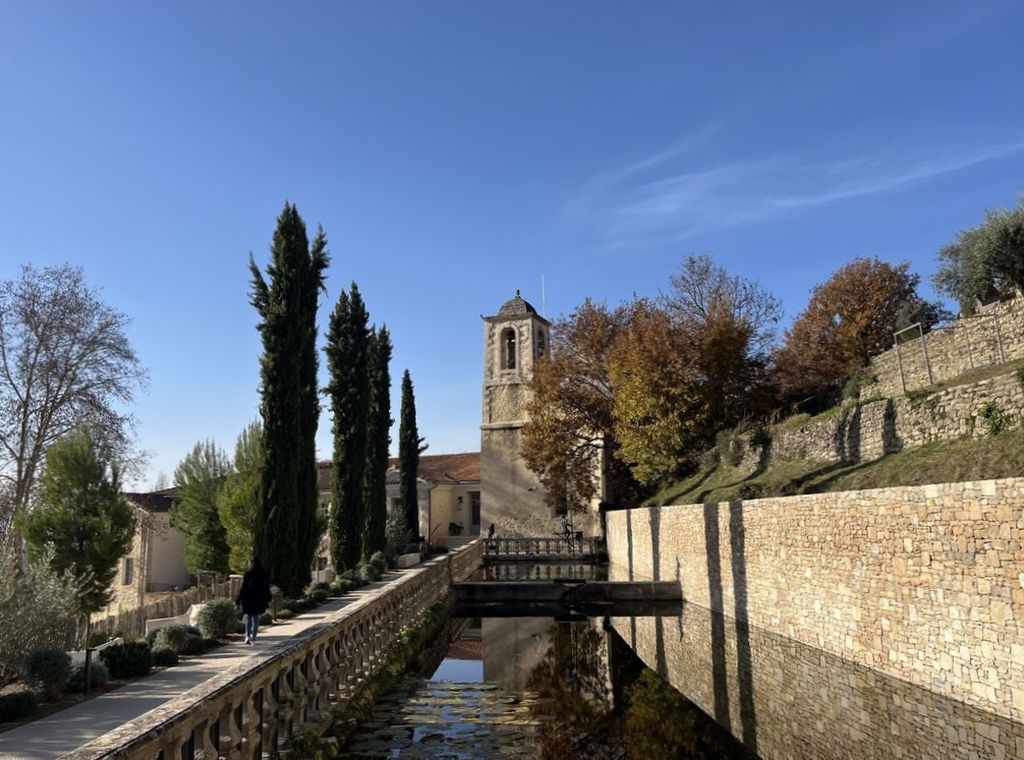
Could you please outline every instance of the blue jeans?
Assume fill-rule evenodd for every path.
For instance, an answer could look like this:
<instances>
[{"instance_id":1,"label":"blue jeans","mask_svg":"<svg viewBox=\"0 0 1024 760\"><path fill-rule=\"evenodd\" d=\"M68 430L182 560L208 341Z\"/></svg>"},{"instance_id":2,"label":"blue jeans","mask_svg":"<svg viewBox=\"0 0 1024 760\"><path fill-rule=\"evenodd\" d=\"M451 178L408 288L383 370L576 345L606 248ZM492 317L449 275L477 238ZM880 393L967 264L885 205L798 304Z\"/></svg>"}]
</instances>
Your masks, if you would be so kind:
<instances>
[{"instance_id":1,"label":"blue jeans","mask_svg":"<svg viewBox=\"0 0 1024 760\"><path fill-rule=\"evenodd\" d=\"M245 631L246 637L252 641L256 640L261 614L245 614Z\"/></svg>"}]
</instances>

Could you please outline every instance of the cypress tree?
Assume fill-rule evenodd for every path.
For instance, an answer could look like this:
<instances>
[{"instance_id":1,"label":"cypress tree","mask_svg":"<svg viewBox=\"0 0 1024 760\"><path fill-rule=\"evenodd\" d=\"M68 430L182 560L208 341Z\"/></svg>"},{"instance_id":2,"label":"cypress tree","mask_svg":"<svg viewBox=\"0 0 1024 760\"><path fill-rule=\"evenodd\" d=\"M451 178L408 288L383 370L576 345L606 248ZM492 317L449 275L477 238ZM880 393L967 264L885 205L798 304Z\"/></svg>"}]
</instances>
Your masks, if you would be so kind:
<instances>
[{"instance_id":1,"label":"cypress tree","mask_svg":"<svg viewBox=\"0 0 1024 760\"><path fill-rule=\"evenodd\" d=\"M405 370L402 381L399 441L399 493L405 525L410 537L415 538L419 533L419 513L417 484L419 455L427 448L423 443L424 439L418 436L414 390L409 371Z\"/></svg>"},{"instance_id":2,"label":"cypress tree","mask_svg":"<svg viewBox=\"0 0 1024 760\"><path fill-rule=\"evenodd\" d=\"M369 357L369 410L367 432L366 461L364 504L365 515L364 520L363 558L368 559L373 553L385 549L387 513L386 475L388 464L391 425L390 384L389 364L393 347L386 326L371 334Z\"/></svg>"},{"instance_id":3,"label":"cypress tree","mask_svg":"<svg viewBox=\"0 0 1024 760\"><path fill-rule=\"evenodd\" d=\"M329 262L325 236L321 228L310 246L305 225L293 204L286 203L277 221L267 273L268 283L250 253L251 290L250 299L261 319L258 328L264 345L261 360L261 411L264 433L264 449L254 547L275 582L289 595L298 594L310 579L310 568L319 538L315 446L319 409L317 388L316 319L318 295L324 287L324 272Z\"/></svg>"},{"instance_id":4,"label":"cypress tree","mask_svg":"<svg viewBox=\"0 0 1024 760\"><path fill-rule=\"evenodd\" d=\"M362 551L364 471L366 463L368 400L368 354L369 342L368 315L357 285L352 282L351 295L343 290L330 318L325 349L329 373L329 384L325 390L328 395L333 418L332 507L329 523L329 539L332 562L338 572L357 566Z\"/></svg>"}]
</instances>

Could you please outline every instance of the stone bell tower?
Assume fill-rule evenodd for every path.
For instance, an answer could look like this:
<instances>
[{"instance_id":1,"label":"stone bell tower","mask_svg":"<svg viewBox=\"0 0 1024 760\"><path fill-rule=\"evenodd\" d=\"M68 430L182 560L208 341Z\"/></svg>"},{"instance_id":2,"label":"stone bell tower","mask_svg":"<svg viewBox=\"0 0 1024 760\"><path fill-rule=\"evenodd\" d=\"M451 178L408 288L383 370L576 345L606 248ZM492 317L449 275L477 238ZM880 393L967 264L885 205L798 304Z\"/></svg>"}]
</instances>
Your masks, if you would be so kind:
<instances>
[{"instance_id":1,"label":"stone bell tower","mask_svg":"<svg viewBox=\"0 0 1024 760\"><path fill-rule=\"evenodd\" d=\"M498 532L507 534L515 523L526 524L550 518L551 512L545 503L545 493L536 475L526 467L521 454L522 430L527 421L526 406L529 395L529 386L536 361L547 352L550 341L550 324L517 290L515 297L502 305L495 316L484 317L484 366L481 441L481 532L496 522Z\"/></svg>"}]
</instances>

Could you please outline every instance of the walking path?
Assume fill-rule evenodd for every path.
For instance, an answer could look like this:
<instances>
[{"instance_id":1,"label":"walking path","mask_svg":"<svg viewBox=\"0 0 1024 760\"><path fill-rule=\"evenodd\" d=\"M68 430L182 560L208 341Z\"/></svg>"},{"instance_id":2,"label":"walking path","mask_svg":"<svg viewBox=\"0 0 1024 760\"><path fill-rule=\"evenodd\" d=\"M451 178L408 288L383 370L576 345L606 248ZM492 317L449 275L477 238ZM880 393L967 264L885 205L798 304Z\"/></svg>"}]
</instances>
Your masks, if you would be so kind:
<instances>
[{"instance_id":1,"label":"walking path","mask_svg":"<svg viewBox=\"0 0 1024 760\"><path fill-rule=\"evenodd\" d=\"M252 655L321 622L329 615L378 590L408 571L397 570L386 573L379 581L326 603L291 620L261 629L257 643L254 648L235 641L203 655L183 660L180 664L41 719L0 734L0 760L52 760L81 746L189 690L225 669Z\"/></svg>"}]
</instances>

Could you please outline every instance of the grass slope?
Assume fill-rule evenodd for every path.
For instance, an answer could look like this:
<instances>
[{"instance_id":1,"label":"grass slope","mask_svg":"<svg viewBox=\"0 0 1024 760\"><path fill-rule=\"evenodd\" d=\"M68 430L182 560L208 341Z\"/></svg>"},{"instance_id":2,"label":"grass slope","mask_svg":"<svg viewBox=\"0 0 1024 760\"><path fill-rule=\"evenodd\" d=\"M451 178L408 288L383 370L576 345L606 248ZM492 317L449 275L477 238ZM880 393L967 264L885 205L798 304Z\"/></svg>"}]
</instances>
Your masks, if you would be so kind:
<instances>
[{"instance_id":1,"label":"grass slope","mask_svg":"<svg viewBox=\"0 0 1024 760\"><path fill-rule=\"evenodd\" d=\"M649 500L647 504L682 504L727 501L735 499L790 495L804 493L856 490L902 485L918 485L1009 477L1024 475L1024 430L1016 430L985 439L939 442L901 451L874 461L851 464L832 464L819 462L787 461L772 463L767 469L744 478L736 469L725 464L699 472L687 479L664 489Z\"/></svg>"}]
</instances>

